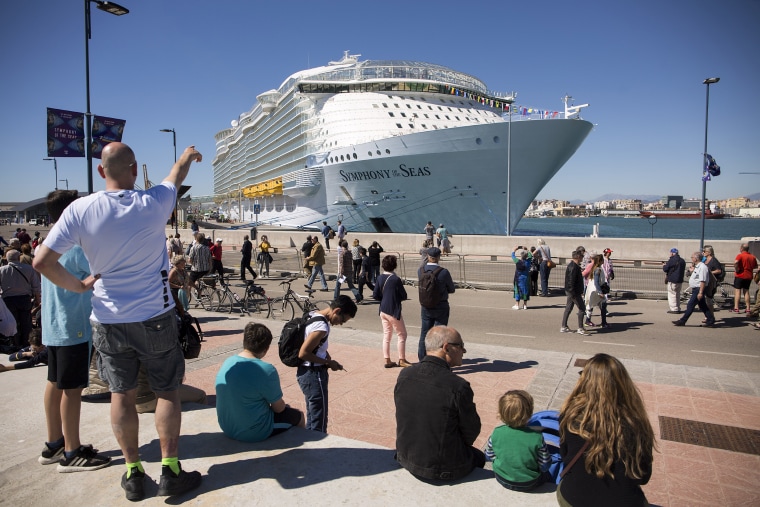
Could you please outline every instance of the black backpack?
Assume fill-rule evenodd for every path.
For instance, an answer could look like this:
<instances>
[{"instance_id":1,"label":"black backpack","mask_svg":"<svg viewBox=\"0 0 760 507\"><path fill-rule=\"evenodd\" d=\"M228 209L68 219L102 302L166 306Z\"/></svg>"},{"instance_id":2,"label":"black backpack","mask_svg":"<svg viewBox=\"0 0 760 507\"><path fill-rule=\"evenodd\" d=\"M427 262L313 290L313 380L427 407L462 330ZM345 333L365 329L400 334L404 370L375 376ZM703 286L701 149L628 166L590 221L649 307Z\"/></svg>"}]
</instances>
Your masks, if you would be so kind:
<instances>
[{"instance_id":1,"label":"black backpack","mask_svg":"<svg viewBox=\"0 0 760 507\"><path fill-rule=\"evenodd\" d=\"M193 317L186 313L183 317L179 317L179 341L185 359L193 359L198 358L202 347L203 334L197 318Z\"/></svg>"},{"instance_id":2,"label":"black backpack","mask_svg":"<svg viewBox=\"0 0 760 507\"><path fill-rule=\"evenodd\" d=\"M427 308L435 308L442 299L440 287L439 288L440 283L436 276L445 268L439 266L435 269L431 271L427 271L423 268L419 278L419 301L421 305Z\"/></svg>"},{"instance_id":3,"label":"black backpack","mask_svg":"<svg viewBox=\"0 0 760 507\"><path fill-rule=\"evenodd\" d=\"M307 314L302 317L294 318L285 324L282 330L278 346L279 356L283 364L290 367L297 367L303 362L299 357L299 353L305 339L305 333L306 327L315 322L321 320L327 323L327 319L322 315L316 315L310 318ZM326 335L317 347L314 352L323 344L327 337Z\"/></svg>"}]
</instances>

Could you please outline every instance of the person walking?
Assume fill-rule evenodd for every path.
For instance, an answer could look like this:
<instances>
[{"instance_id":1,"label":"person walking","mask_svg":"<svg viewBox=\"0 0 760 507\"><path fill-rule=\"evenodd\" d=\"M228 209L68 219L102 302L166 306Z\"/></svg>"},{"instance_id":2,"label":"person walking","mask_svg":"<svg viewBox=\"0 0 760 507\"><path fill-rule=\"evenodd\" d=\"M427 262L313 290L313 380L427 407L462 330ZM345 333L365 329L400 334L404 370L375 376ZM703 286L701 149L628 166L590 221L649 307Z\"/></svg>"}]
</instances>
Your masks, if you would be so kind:
<instances>
[{"instance_id":1,"label":"person walking","mask_svg":"<svg viewBox=\"0 0 760 507\"><path fill-rule=\"evenodd\" d=\"M323 267L325 263L325 251L319 242L319 237L315 234L312 238L312 249L306 260L312 269L312 272L305 286L307 289L312 290L312 285L318 275L320 276L322 287L322 291L328 291L329 289L327 285Z\"/></svg>"},{"instance_id":2,"label":"person walking","mask_svg":"<svg viewBox=\"0 0 760 507\"><path fill-rule=\"evenodd\" d=\"M379 313L383 330L383 354L385 362L385 368L390 368L398 366L407 367L412 365L406 359L406 346L407 332L402 313L402 302L408 298L403 282L394 272L397 266L397 260L395 255L388 255L383 258L382 263L383 273L377 279L373 293L373 298L380 301ZM397 336L398 363L392 361L390 357L390 343L394 329Z\"/></svg>"},{"instance_id":3,"label":"person walking","mask_svg":"<svg viewBox=\"0 0 760 507\"><path fill-rule=\"evenodd\" d=\"M253 248L252 242L250 240L248 235L245 235L241 249L242 258L241 259L240 276L242 281L246 281L246 270L250 273L254 281L257 277L256 272L252 269L251 264Z\"/></svg>"},{"instance_id":4,"label":"person walking","mask_svg":"<svg viewBox=\"0 0 760 507\"><path fill-rule=\"evenodd\" d=\"M666 274L665 281L667 288L669 309L666 313L675 314L681 314L680 301L685 269L685 261L679 255L679 250L673 247L670 251L670 257L663 265L662 269Z\"/></svg>"},{"instance_id":5,"label":"person walking","mask_svg":"<svg viewBox=\"0 0 760 507\"><path fill-rule=\"evenodd\" d=\"M362 299L357 288L353 285L353 275L354 269L352 259L352 252L349 250L347 241L341 239L337 250L338 266L335 289L334 292L334 299L337 299L340 294L341 286L345 282L354 295L356 303L361 303Z\"/></svg>"},{"instance_id":6,"label":"person walking","mask_svg":"<svg viewBox=\"0 0 760 507\"><path fill-rule=\"evenodd\" d=\"M311 267L306 259L308 258L311 252L313 245L312 239L312 235L308 235L306 240L302 246L300 250L302 253L304 261L304 265L303 266L307 273L307 277L311 275L312 268Z\"/></svg>"},{"instance_id":7,"label":"person walking","mask_svg":"<svg viewBox=\"0 0 760 507\"><path fill-rule=\"evenodd\" d=\"M576 333L586 336L590 334L584 329L585 305L583 298L584 290L583 278L580 266L580 262L582 258L582 254L576 250L572 254L572 258L567 267L565 277L566 306L563 314L560 332L565 333L574 332L568 326L568 318L574 306L578 308L578 327Z\"/></svg>"},{"instance_id":8,"label":"person walking","mask_svg":"<svg viewBox=\"0 0 760 507\"><path fill-rule=\"evenodd\" d=\"M111 420L115 436L124 456L127 469L120 482L128 500L139 501L145 497L144 482L145 472L140 459L139 424L136 408L137 376L141 365L146 369L152 389L158 397L155 418L162 459L162 469L158 490L158 496L176 496L198 487L203 479L198 471L187 472L180 466L178 445L181 426L181 404L178 389L185 372L185 360L178 340L177 321L168 280L169 262L164 250L164 234L167 219L175 205L177 190L188 174L191 164L203 160L201 155L192 145L184 151L162 183L146 190L136 191L134 187L138 172L135 154L128 145L113 141L103 148L98 174L105 179L105 191L96 192L71 203L51 230L34 261L34 268L58 286L77 293L92 291L92 314L93 342L100 355L102 372L111 389ZM81 280L66 270L58 259L77 244L83 248L93 274Z\"/></svg>"},{"instance_id":9,"label":"person walking","mask_svg":"<svg viewBox=\"0 0 760 507\"><path fill-rule=\"evenodd\" d=\"M710 272L702 260L702 252L694 252L691 257L693 268L689 281L689 286L691 289L691 296L687 304L686 310L680 319L673 321L674 326L684 326L697 306L705 314L706 321L701 325L705 327L712 327L715 323L715 319L711 311L706 304L705 290L709 281Z\"/></svg>"},{"instance_id":10,"label":"person walking","mask_svg":"<svg viewBox=\"0 0 760 507\"><path fill-rule=\"evenodd\" d=\"M455 292L456 289L450 273L447 269L439 265L441 253L440 249L436 247L432 247L428 249L428 263L418 269L418 279L422 278L423 273L428 272L435 272L435 287L437 290L438 303L429 307L421 303L421 330L418 348L418 358L421 362L426 355L425 339L431 327L438 326L447 326L450 314L450 307L448 299L449 295Z\"/></svg>"}]
</instances>

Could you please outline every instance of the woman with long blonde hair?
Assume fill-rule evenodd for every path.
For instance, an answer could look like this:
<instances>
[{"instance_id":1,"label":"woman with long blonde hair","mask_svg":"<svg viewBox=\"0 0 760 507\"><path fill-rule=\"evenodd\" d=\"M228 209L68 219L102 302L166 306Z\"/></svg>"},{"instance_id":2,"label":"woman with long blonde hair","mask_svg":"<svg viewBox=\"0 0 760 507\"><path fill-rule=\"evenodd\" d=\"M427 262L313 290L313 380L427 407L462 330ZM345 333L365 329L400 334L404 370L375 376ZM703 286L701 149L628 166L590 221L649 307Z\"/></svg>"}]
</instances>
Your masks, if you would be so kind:
<instances>
[{"instance_id":1,"label":"woman with long blonde hair","mask_svg":"<svg viewBox=\"0 0 760 507\"><path fill-rule=\"evenodd\" d=\"M592 357L585 366L575 387L564 403L560 412L560 450L566 471L557 490L558 505L565 507L576 506L592 507L596 506L637 507L649 505L641 488L651 477L654 446L654 434L640 394L622 363L614 357L601 353Z\"/></svg>"}]
</instances>

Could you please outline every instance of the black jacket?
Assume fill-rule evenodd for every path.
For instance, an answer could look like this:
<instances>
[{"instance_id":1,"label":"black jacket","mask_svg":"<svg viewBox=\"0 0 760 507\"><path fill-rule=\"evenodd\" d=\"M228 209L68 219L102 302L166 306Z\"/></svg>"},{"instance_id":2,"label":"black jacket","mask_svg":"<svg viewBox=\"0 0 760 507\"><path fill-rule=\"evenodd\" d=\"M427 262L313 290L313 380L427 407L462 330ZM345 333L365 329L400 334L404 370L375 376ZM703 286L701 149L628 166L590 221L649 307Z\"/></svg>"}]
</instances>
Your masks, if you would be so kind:
<instances>
[{"instance_id":1,"label":"black jacket","mask_svg":"<svg viewBox=\"0 0 760 507\"><path fill-rule=\"evenodd\" d=\"M579 265L575 261L570 261L566 269L564 290L569 294L574 295L582 295L584 291L584 287L582 271Z\"/></svg>"},{"instance_id":2,"label":"black jacket","mask_svg":"<svg viewBox=\"0 0 760 507\"><path fill-rule=\"evenodd\" d=\"M677 254L673 254L663 266L663 271L667 274L666 277L667 282L672 283L683 283L684 279L685 265L685 261Z\"/></svg>"},{"instance_id":3,"label":"black jacket","mask_svg":"<svg viewBox=\"0 0 760 507\"><path fill-rule=\"evenodd\" d=\"M445 360L429 355L418 364L401 370L394 391L396 414L396 458L403 467L413 474L422 478L442 480L456 480L469 474L474 468L471 446L480 433L481 423L473 399L474 395L469 383L452 372Z\"/></svg>"}]
</instances>

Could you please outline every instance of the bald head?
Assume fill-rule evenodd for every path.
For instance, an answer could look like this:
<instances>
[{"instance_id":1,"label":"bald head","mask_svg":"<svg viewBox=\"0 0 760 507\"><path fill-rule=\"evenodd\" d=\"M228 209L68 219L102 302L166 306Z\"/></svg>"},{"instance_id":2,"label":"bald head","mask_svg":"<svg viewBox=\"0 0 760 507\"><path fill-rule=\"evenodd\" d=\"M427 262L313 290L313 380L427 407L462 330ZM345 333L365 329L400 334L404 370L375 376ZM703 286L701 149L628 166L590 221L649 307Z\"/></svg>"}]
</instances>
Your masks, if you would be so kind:
<instances>
[{"instance_id":1,"label":"bald head","mask_svg":"<svg viewBox=\"0 0 760 507\"><path fill-rule=\"evenodd\" d=\"M137 165L134 153L128 145L118 142L112 142L105 146L102 151L101 162L98 169L102 177L106 179L108 191L110 184L115 184L120 189L132 189L136 178L137 170Z\"/></svg>"}]
</instances>

